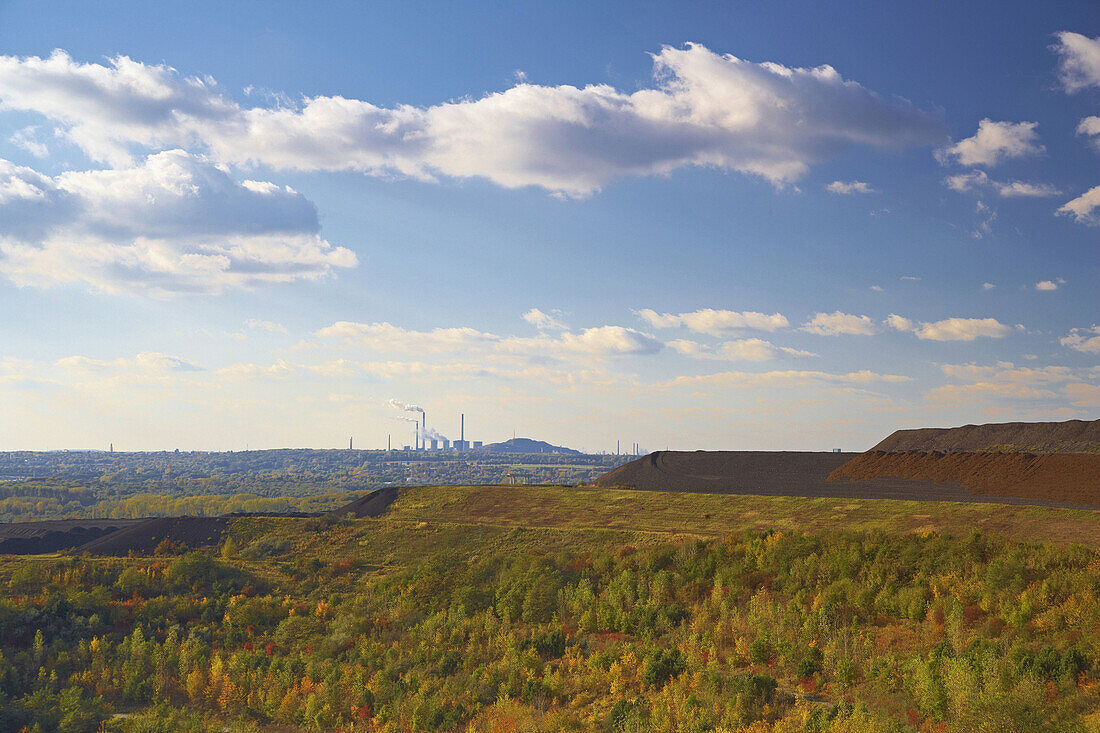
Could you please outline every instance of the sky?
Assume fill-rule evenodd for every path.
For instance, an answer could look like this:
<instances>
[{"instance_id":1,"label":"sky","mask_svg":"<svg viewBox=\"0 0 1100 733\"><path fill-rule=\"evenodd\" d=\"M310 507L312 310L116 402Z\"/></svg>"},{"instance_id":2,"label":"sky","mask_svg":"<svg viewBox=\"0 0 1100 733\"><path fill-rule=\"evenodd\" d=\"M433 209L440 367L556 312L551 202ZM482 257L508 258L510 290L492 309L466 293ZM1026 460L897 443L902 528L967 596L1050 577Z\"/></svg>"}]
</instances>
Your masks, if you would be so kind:
<instances>
[{"instance_id":1,"label":"sky","mask_svg":"<svg viewBox=\"0 0 1100 733\"><path fill-rule=\"evenodd\" d=\"M1100 410L1100 11L1094 0L1057 2L399 3L47 3L0 0L0 449L205 450L410 444L420 406L433 433L455 439L464 413L467 439L491 442L522 435L593 452L623 449L864 450L898 428L1025 420L1096 419Z\"/></svg>"}]
</instances>

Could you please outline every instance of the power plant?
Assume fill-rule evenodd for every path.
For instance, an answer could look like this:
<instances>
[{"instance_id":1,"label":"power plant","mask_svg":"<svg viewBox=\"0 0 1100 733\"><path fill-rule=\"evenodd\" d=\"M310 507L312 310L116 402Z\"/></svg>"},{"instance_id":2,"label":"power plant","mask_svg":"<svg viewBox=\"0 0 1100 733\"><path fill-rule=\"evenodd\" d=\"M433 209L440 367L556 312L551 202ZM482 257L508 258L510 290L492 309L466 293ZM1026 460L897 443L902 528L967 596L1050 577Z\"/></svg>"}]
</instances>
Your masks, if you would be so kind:
<instances>
[{"instance_id":1,"label":"power plant","mask_svg":"<svg viewBox=\"0 0 1100 733\"><path fill-rule=\"evenodd\" d=\"M397 400L390 399L389 405L402 411L419 413L419 420L404 417L399 419L414 423L414 442L412 446L406 445L402 447L407 451L465 451L484 447L483 441L469 441L465 439L465 414L460 412L460 435L459 439L452 441L447 438L434 429L428 429L426 421L426 410L420 406L403 403ZM392 449L392 444L388 435L387 440L387 451Z\"/></svg>"}]
</instances>

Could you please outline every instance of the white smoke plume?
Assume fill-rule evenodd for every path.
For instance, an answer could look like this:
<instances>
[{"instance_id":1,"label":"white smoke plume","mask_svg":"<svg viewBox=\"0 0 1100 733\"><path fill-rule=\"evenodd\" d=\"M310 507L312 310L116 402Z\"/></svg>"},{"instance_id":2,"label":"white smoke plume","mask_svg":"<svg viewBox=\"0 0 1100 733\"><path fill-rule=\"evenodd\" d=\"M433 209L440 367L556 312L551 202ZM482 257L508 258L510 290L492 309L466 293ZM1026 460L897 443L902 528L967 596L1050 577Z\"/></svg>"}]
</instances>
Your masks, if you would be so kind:
<instances>
[{"instance_id":1,"label":"white smoke plume","mask_svg":"<svg viewBox=\"0 0 1100 733\"><path fill-rule=\"evenodd\" d=\"M425 412L423 408L416 405L404 403L395 399L389 399L389 405L394 408L403 411L424 413Z\"/></svg>"}]
</instances>

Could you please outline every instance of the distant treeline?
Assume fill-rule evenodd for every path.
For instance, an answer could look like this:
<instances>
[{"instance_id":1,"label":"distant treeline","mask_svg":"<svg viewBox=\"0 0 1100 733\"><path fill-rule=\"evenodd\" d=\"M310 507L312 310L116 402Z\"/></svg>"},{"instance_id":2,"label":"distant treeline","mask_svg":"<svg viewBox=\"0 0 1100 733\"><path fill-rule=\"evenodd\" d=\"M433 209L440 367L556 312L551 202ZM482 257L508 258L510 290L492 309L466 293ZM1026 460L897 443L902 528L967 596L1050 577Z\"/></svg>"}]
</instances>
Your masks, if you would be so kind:
<instances>
[{"instance_id":1,"label":"distant treeline","mask_svg":"<svg viewBox=\"0 0 1100 733\"><path fill-rule=\"evenodd\" d=\"M450 452L319 450L302 449L222 453L188 452L117 453L101 452L0 452L0 518L0 522L70 518L122 518L184 514L211 515L229 512L310 511L312 497L326 507L333 501L325 498L389 485L535 483L573 484L590 482L626 458L617 456L582 455L564 457L560 455L458 454Z\"/></svg>"}]
</instances>

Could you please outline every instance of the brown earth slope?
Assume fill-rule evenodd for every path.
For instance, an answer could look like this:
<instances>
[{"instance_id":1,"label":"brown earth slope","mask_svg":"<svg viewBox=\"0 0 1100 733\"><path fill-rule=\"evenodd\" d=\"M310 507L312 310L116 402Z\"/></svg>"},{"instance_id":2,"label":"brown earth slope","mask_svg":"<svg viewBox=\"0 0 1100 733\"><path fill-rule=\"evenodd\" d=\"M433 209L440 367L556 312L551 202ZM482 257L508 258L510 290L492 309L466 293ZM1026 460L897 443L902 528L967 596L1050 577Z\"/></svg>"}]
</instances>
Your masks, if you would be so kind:
<instances>
[{"instance_id":1,"label":"brown earth slope","mask_svg":"<svg viewBox=\"0 0 1100 733\"><path fill-rule=\"evenodd\" d=\"M85 519L81 520L46 520L0 524L0 553L9 554L36 554L49 553L82 545L92 540L114 532L122 527L137 523L141 520L116 519Z\"/></svg>"},{"instance_id":2,"label":"brown earth slope","mask_svg":"<svg viewBox=\"0 0 1100 733\"><path fill-rule=\"evenodd\" d=\"M141 520L80 546L75 550L75 554L88 553L93 555L116 556L126 556L130 551L149 554L165 539L177 544L183 543L191 548L220 544L229 525L236 518L231 516L213 517L182 516L178 517L158 517Z\"/></svg>"},{"instance_id":3,"label":"brown earth slope","mask_svg":"<svg viewBox=\"0 0 1100 733\"><path fill-rule=\"evenodd\" d=\"M1067 502L1086 505L1100 505L1100 454L1047 453L1038 455L1022 453L942 452L911 451L897 452L873 450L857 456L833 471L828 477L830 481L850 481L861 482L871 479L907 479L914 481L952 482L978 494L1032 498L1055 502Z\"/></svg>"},{"instance_id":4,"label":"brown earth slope","mask_svg":"<svg viewBox=\"0 0 1100 733\"><path fill-rule=\"evenodd\" d=\"M961 426L954 428L929 428L898 430L875 446L872 451L1008 452L1027 453L1100 453L1100 420L1089 421L1072 420L1060 422L1033 423L1021 422Z\"/></svg>"},{"instance_id":5,"label":"brown earth slope","mask_svg":"<svg viewBox=\"0 0 1100 733\"><path fill-rule=\"evenodd\" d=\"M850 460L859 460L850 453L707 451L683 452L662 450L616 468L597 479L595 484L602 487L621 487L654 491L817 497L1048 504L1059 502L1029 497L1025 494L999 496L973 492L950 480L937 482L931 478L913 480L888 474L856 481L830 481L830 475Z\"/></svg>"}]
</instances>

